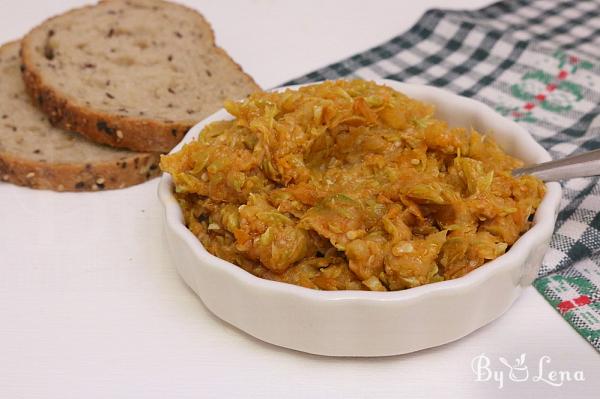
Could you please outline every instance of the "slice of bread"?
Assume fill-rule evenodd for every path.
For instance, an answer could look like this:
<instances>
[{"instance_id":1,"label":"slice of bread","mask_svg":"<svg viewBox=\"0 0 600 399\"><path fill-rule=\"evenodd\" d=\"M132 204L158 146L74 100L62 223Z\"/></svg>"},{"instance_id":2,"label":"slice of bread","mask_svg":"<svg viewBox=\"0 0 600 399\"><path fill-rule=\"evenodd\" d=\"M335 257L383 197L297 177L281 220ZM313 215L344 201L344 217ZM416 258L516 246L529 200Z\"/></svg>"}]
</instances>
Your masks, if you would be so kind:
<instances>
[{"instance_id":1,"label":"slice of bread","mask_svg":"<svg viewBox=\"0 0 600 399\"><path fill-rule=\"evenodd\" d=\"M108 0L95 5L76 9L46 21L29 33L22 42L23 76L30 94L39 107L50 116L51 122L66 129L76 131L97 142L139 151L166 152L179 142L189 128L221 107L224 99L240 99L260 88L221 48L215 46L212 28L200 14L183 6L158 0Z\"/></svg>"},{"instance_id":2,"label":"slice of bread","mask_svg":"<svg viewBox=\"0 0 600 399\"><path fill-rule=\"evenodd\" d=\"M26 92L20 73L19 42L13 42L0 47L0 180L39 189L48 189L60 191L82 191L120 188L140 183L158 174L159 154L139 153L110 147L94 143L76 134L61 130L52 126L45 115L34 106Z\"/></svg>"}]
</instances>

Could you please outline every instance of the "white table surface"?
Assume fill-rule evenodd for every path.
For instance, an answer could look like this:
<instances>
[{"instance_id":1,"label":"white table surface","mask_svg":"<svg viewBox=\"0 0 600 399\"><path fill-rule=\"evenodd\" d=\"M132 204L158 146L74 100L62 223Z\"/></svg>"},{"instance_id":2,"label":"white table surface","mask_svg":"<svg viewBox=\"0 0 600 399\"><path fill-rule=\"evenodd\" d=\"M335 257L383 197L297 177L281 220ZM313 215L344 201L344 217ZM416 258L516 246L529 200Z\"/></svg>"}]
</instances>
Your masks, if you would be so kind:
<instances>
[{"instance_id":1,"label":"white table surface","mask_svg":"<svg viewBox=\"0 0 600 399\"><path fill-rule=\"evenodd\" d=\"M164 242L156 180L124 190L87 194L62 194L32 190L0 183L0 398L137 398L368 397L503 397L508 395L582 398L596 396L600 390L600 365L598 353L559 316L534 289L528 288L505 316L458 342L408 355L379 359L325 358L282 349L261 342L214 318L177 276ZM262 87L268 88L379 43L409 28L425 9L446 4L444 0L398 1L293 1L253 0L223 2L185 1L202 12L214 26L218 44L225 48ZM482 352L490 357L494 370L504 370L497 360L501 356L511 360L526 352L530 373L537 374L537 361L545 354L553 361L544 370L583 371L585 380L553 387L542 382L506 382L501 390L496 383L475 381L470 361ZM45 18L84 1L0 0L0 41L16 39ZM489 1L454 1L452 7L480 7Z\"/></svg>"}]
</instances>

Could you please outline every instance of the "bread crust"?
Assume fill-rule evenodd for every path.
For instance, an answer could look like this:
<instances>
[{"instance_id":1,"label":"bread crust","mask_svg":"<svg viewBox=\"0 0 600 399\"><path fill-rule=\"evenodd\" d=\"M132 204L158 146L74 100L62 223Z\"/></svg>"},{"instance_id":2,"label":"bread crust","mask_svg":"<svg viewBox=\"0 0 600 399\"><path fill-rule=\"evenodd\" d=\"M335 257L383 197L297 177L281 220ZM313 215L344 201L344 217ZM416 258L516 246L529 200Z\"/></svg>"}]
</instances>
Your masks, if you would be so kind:
<instances>
[{"instance_id":1,"label":"bread crust","mask_svg":"<svg viewBox=\"0 0 600 399\"><path fill-rule=\"evenodd\" d=\"M86 191L99 191L123 188L142 183L160 174L158 166L160 155L152 153L140 154L133 156L128 156L118 161L97 163L75 164L45 163L16 156L6 153L0 153L0 181L36 189L77 192Z\"/></svg>"},{"instance_id":2,"label":"bread crust","mask_svg":"<svg viewBox=\"0 0 600 399\"><path fill-rule=\"evenodd\" d=\"M35 65L32 59L33 45L31 44L33 33L45 29L45 24L57 18L64 17L79 10L98 6L92 5L68 11L45 21L25 36L21 43L21 70L26 88L35 105L48 115L50 122L54 125L68 130L77 132L93 141L119 148L125 148L136 151L165 153L171 150L184 136L193 124L167 121L147 118L111 114L76 104L45 81L42 73ZM261 89L252 78L222 49L216 45L212 27L201 14L192 9L175 3L193 13L208 26L210 34L210 42L215 52L220 56L225 58L259 90ZM106 2L101 0L98 5Z\"/></svg>"}]
</instances>

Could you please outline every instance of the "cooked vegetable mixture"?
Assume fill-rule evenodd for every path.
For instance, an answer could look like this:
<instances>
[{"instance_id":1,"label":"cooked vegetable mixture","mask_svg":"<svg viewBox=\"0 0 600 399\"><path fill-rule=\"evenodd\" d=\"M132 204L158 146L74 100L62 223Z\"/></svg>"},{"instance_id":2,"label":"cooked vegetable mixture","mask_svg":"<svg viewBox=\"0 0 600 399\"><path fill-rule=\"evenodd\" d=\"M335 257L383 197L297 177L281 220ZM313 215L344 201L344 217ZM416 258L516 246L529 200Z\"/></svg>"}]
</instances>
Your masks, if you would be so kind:
<instances>
[{"instance_id":1,"label":"cooked vegetable mixture","mask_svg":"<svg viewBox=\"0 0 600 399\"><path fill-rule=\"evenodd\" d=\"M234 264L259 277L321 290L399 290L462 276L504 253L530 225L530 221L544 193L543 183L532 176L512 177L511 170L521 165L520 161L505 154L491 138L465 128L451 128L433 115L433 106L408 97L388 87L360 80L327 82L278 93L257 93L238 103L228 102L224 106L236 119L212 123L206 127L199 138L176 153L162 158L161 169L173 176L177 198L183 210L186 224L209 252Z\"/></svg>"}]
</instances>

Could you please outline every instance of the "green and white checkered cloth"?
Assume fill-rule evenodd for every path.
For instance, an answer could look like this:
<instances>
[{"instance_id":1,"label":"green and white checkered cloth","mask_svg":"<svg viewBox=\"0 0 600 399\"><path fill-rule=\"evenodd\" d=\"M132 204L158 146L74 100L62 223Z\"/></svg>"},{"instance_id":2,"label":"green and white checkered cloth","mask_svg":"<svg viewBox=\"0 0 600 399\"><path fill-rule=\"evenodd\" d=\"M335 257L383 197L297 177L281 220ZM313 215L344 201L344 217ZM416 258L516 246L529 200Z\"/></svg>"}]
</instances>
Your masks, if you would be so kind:
<instances>
[{"instance_id":1,"label":"green and white checkered cloth","mask_svg":"<svg viewBox=\"0 0 600 399\"><path fill-rule=\"evenodd\" d=\"M519 122L556 158L600 147L600 1L570 0L501 1L478 11L430 10L408 31L379 46L303 76L285 84L296 84L348 77L368 79L384 78L436 86L485 102L502 114ZM568 180L563 186L563 201L555 232L535 285L537 289L578 332L600 351L600 190L597 177Z\"/></svg>"}]
</instances>

